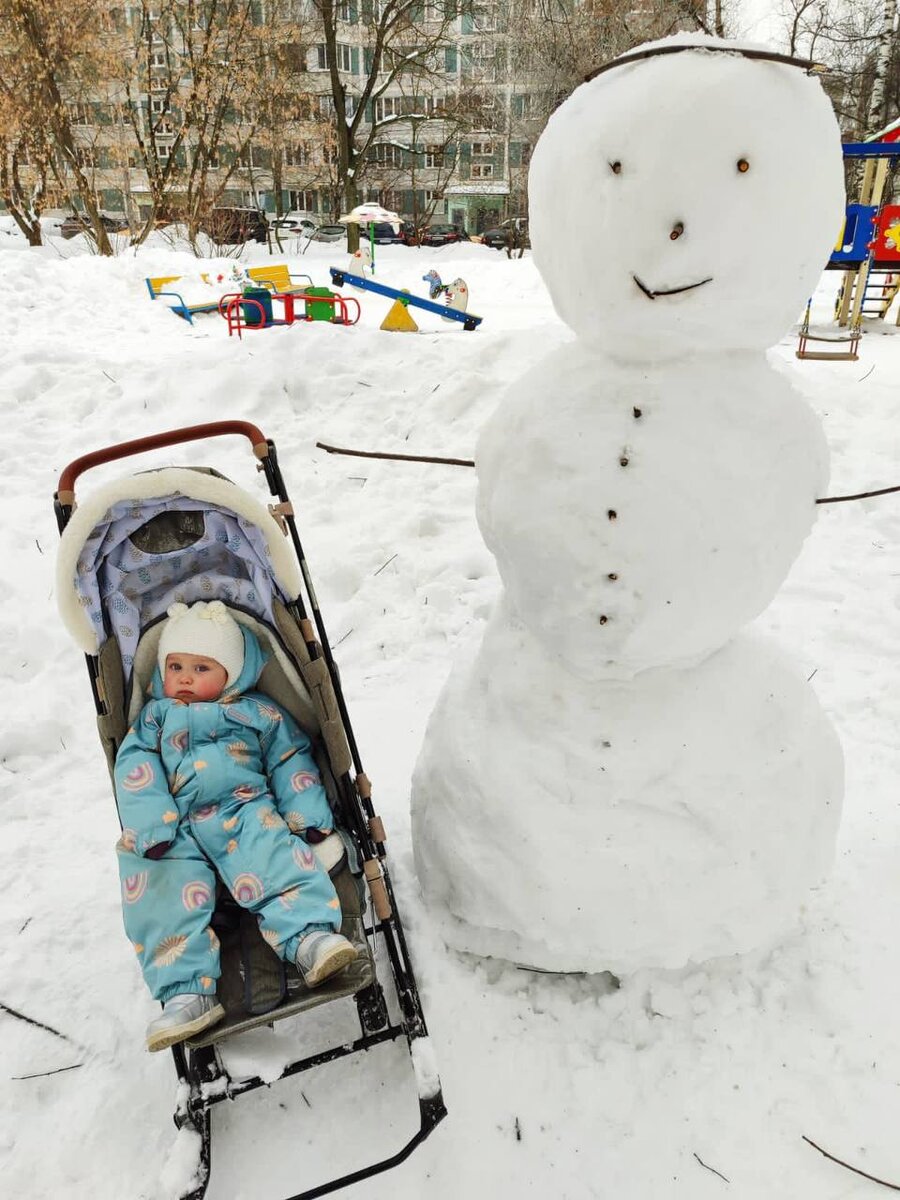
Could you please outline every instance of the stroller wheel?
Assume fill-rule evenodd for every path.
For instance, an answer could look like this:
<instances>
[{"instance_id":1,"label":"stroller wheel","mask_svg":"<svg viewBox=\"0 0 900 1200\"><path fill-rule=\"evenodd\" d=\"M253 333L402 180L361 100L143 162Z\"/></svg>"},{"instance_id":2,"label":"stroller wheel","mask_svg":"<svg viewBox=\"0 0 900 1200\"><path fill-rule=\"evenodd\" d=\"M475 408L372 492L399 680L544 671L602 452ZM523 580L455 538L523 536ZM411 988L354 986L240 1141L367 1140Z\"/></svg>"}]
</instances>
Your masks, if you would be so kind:
<instances>
[{"instance_id":1,"label":"stroller wheel","mask_svg":"<svg viewBox=\"0 0 900 1200\"><path fill-rule=\"evenodd\" d=\"M364 1032L369 1033L377 1032L386 1026L389 1018L383 990L380 984L376 981L358 992L355 997L361 1024Z\"/></svg>"}]
</instances>

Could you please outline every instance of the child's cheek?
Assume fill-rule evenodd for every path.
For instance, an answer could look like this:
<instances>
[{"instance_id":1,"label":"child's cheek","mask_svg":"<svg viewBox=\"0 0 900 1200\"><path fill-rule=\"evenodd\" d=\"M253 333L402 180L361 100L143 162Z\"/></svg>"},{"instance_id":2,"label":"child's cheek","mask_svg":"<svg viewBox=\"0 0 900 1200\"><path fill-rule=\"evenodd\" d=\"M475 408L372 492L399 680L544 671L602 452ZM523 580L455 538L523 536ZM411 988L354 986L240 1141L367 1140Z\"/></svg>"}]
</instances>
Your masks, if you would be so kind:
<instances>
[{"instance_id":1,"label":"child's cheek","mask_svg":"<svg viewBox=\"0 0 900 1200\"><path fill-rule=\"evenodd\" d=\"M217 678L203 678L199 683L195 684L195 691L200 699L208 701L216 699L220 694L222 689Z\"/></svg>"}]
</instances>

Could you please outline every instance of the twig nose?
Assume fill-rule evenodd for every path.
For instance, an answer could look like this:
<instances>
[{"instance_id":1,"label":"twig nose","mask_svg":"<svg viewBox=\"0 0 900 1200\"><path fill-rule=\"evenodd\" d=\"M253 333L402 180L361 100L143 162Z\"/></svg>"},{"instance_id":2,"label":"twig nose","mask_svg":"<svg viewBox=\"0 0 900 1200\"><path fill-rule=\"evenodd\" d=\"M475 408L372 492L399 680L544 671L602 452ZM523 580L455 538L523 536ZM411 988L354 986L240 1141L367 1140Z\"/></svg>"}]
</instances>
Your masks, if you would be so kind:
<instances>
[{"instance_id":1,"label":"twig nose","mask_svg":"<svg viewBox=\"0 0 900 1200\"><path fill-rule=\"evenodd\" d=\"M669 235L671 240L676 240L681 237L684 232L684 224L680 221L675 223Z\"/></svg>"}]
</instances>

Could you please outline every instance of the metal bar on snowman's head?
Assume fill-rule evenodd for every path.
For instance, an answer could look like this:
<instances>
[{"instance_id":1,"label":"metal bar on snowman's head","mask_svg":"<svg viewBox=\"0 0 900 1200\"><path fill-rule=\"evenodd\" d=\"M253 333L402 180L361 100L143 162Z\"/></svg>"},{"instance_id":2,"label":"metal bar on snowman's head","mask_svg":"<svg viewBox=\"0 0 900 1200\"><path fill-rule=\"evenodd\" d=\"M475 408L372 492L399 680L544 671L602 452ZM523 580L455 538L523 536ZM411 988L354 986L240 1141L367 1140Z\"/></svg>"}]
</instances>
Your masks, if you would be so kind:
<instances>
[{"instance_id":1,"label":"metal bar on snowman's head","mask_svg":"<svg viewBox=\"0 0 900 1200\"><path fill-rule=\"evenodd\" d=\"M824 64L811 60L761 50L731 46L696 44L680 44L676 45L663 45L623 55L604 64L585 75L583 82L587 82L612 69L654 57L689 51L696 51L706 53L723 53L755 60L766 61L798 67L810 74L825 74L829 68Z\"/></svg>"}]
</instances>

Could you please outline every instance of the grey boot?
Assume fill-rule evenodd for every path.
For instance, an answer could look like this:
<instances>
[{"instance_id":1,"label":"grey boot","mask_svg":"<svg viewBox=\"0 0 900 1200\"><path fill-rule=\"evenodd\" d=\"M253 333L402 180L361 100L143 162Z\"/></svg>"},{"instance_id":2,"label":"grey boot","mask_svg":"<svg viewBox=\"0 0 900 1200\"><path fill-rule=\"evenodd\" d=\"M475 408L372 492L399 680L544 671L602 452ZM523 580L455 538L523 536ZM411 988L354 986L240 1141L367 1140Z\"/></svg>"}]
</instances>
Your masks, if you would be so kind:
<instances>
[{"instance_id":1,"label":"grey boot","mask_svg":"<svg viewBox=\"0 0 900 1200\"><path fill-rule=\"evenodd\" d=\"M295 958L296 965L308 987L315 987L345 967L357 957L357 948L343 936L325 931L315 931L305 936L298 945Z\"/></svg>"},{"instance_id":2,"label":"grey boot","mask_svg":"<svg viewBox=\"0 0 900 1200\"><path fill-rule=\"evenodd\" d=\"M164 1002L162 1014L148 1025L146 1033L146 1048L152 1052L159 1051L184 1040L220 1021L225 1015L225 1010L214 997L197 994L178 994Z\"/></svg>"}]
</instances>

